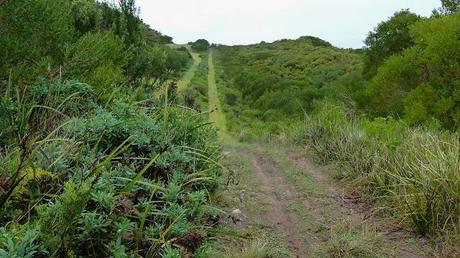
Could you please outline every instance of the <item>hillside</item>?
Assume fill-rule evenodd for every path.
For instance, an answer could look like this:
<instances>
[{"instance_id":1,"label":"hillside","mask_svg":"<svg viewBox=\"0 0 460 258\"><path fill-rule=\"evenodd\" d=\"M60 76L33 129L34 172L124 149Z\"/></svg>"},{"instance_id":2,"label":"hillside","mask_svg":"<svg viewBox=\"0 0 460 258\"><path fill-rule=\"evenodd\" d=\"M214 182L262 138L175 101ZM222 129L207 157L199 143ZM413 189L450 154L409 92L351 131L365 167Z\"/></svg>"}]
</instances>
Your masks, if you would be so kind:
<instances>
[{"instance_id":1,"label":"hillside","mask_svg":"<svg viewBox=\"0 0 460 258\"><path fill-rule=\"evenodd\" d=\"M223 96L226 101L229 119L234 123L252 123L254 119L267 122L284 120L288 118L295 119L302 117L304 112L312 110L314 101L325 97L329 87L338 81L351 76L358 76L362 67L362 55L360 51L339 49L320 39L309 37L302 37L296 40L282 40L271 43L262 43L253 45L231 47L219 45L217 53L217 63L226 86L222 91Z\"/></svg>"}]
</instances>

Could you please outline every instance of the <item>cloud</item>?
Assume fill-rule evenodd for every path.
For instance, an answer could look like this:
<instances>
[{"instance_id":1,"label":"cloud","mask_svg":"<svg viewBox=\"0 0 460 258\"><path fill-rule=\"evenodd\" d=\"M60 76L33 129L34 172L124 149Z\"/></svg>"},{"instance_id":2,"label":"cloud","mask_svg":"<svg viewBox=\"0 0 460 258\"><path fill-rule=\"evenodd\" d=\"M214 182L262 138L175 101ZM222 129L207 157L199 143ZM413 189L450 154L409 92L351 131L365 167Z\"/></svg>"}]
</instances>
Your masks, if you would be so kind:
<instances>
[{"instance_id":1,"label":"cloud","mask_svg":"<svg viewBox=\"0 0 460 258\"><path fill-rule=\"evenodd\" d=\"M371 30L381 21L385 20L396 11L407 8L414 12L427 16L439 4L439 0L292 0L169 0L165 1L137 0L137 4L141 9L141 17L154 28L174 38L175 42L182 43L192 41L198 38L206 38L212 42L226 44L243 44L256 43L262 41L271 41L284 38L295 38L305 35L317 36L329 41L337 46L357 48L363 46L362 42L367 34Z\"/></svg>"}]
</instances>

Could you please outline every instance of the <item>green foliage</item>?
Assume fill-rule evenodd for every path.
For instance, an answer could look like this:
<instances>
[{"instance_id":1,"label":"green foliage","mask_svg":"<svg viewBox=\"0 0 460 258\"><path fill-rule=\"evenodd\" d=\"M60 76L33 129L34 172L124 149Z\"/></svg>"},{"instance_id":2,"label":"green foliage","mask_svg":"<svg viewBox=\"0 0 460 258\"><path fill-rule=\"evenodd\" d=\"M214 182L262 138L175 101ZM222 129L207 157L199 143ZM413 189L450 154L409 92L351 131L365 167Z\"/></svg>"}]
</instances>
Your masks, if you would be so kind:
<instances>
[{"instance_id":1,"label":"green foliage","mask_svg":"<svg viewBox=\"0 0 460 258\"><path fill-rule=\"evenodd\" d=\"M0 139L0 143L4 144L9 142L7 141L14 137L21 124L22 117L18 117L19 106L11 98L1 96L0 99Z\"/></svg>"},{"instance_id":2,"label":"green foliage","mask_svg":"<svg viewBox=\"0 0 460 258\"><path fill-rule=\"evenodd\" d=\"M460 1L458 0L441 0L442 5L443 6L433 11L433 14L436 15L445 15L452 14L459 11L460 9Z\"/></svg>"},{"instance_id":3,"label":"green foliage","mask_svg":"<svg viewBox=\"0 0 460 258\"><path fill-rule=\"evenodd\" d=\"M55 255L89 255L108 256L109 247L114 247L113 254L121 255L125 253L135 254L141 251L131 248L136 241L142 241L142 245L152 246L194 231L196 222L207 226L208 212L202 207L207 206L209 194L217 189L220 168L214 160L218 160L219 148L215 143L216 132L211 128L202 126L207 123L204 118L193 112L163 106L141 107L115 99L111 108L106 111L100 107L80 113L68 108L61 111L74 117L58 128L56 140L34 144L32 150L26 150L28 156L25 160L19 150L13 149L0 157L2 180L18 170L32 166L37 168L29 171L39 171L46 167L51 176L60 180L50 180L37 174L27 179L14 198L9 198L1 219L9 220L21 215L15 213L15 209L30 212L24 202L37 203L37 212L31 213L31 221L47 229L38 233L40 238L35 240L41 253L46 252ZM154 232L149 229L154 223L162 227ZM48 200L48 194L56 197ZM58 83L58 88L67 88ZM142 240L133 239L138 235ZM6 231L12 233L9 226ZM12 247L5 247L8 252Z\"/></svg>"},{"instance_id":4,"label":"green foliage","mask_svg":"<svg viewBox=\"0 0 460 258\"><path fill-rule=\"evenodd\" d=\"M50 81L43 78L38 78L34 85L28 91L29 95L23 95L19 92L14 93L8 92L0 97L0 108L2 111L0 114L0 120L4 121L0 127L3 131L0 135L0 143L9 143L9 140L16 139L21 139L31 130L33 131L40 130L44 132L50 132L55 126L63 121L67 115L80 115L95 108L94 90L91 86L77 81L66 81L54 80Z\"/></svg>"},{"instance_id":5,"label":"green foliage","mask_svg":"<svg viewBox=\"0 0 460 258\"><path fill-rule=\"evenodd\" d=\"M161 255L161 258L180 258L181 256L180 252L176 249L172 248L169 246L168 246Z\"/></svg>"},{"instance_id":6,"label":"green foliage","mask_svg":"<svg viewBox=\"0 0 460 258\"><path fill-rule=\"evenodd\" d=\"M36 243L39 237L39 227L24 226L23 228L14 230L8 231L4 228L0 228L0 257L5 258L31 258L35 257L39 255L44 255L48 253L42 251L40 246Z\"/></svg>"},{"instance_id":7,"label":"green foliage","mask_svg":"<svg viewBox=\"0 0 460 258\"><path fill-rule=\"evenodd\" d=\"M203 232L212 226L215 215L208 212L209 198L218 187L221 169L217 163L220 148L216 141L216 133L207 123L206 118L193 111L173 108L171 102L153 91L166 91L164 82L174 85L173 79L190 63L190 56L186 48L172 49L162 43L171 42L171 38L152 29L140 20L133 0L121 1L116 5L90 0L57 1L36 0L32 1L5 1L0 10L1 31L0 47L6 53L0 57L0 205L0 221L5 222L0 229L0 257L131 257L159 253L175 239L194 232ZM168 87L170 95L174 92L173 87ZM174 248L169 255L176 254Z\"/></svg>"},{"instance_id":8,"label":"green foliage","mask_svg":"<svg viewBox=\"0 0 460 258\"><path fill-rule=\"evenodd\" d=\"M155 43L139 49L135 59L130 65L129 70L132 78L137 78L134 80L138 80L141 78L150 78L154 80L153 85L160 83L162 83L172 76L177 76L181 71L189 62L191 58L190 55L186 49L174 49Z\"/></svg>"},{"instance_id":9,"label":"green foliage","mask_svg":"<svg viewBox=\"0 0 460 258\"><path fill-rule=\"evenodd\" d=\"M332 225L330 231L331 231L330 238L320 248L322 252L317 255L321 257L325 256L333 258L343 258L366 257L377 257L382 258L387 257L391 257L387 250L382 246L380 237L377 233L368 228L364 225L351 225L351 223L347 221L343 221L343 222Z\"/></svg>"},{"instance_id":10,"label":"green foliage","mask_svg":"<svg viewBox=\"0 0 460 258\"><path fill-rule=\"evenodd\" d=\"M30 1L22 0L16 1L7 1L3 3L0 9L0 35L0 46L2 50L0 57L0 78L4 79L8 78L11 70L13 71L13 79L28 82L35 80L35 77L47 73L53 73L56 71L50 71L50 66L62 63L63 57L63 51L65 44L72 40L74 29L72 25L73 21L68 3L64 0L34 0Z\"/></svg>"},{"instance_id":11,"label":"green foliage","mask_svg":"<svg viewBox=\"0 0 460 258\"><path fill-rule=\"evenodd\" d=\"M244 121L246 116L249 124L253 124L254 119L269 122L301 117L303 113L311 110L313 101L324 97L327 92L339 92L340 82L352 77L352 74L359 74L361 64L360 55L353 51L334 48L329 43L315 37L302 37L296 40L281 40L270 44L264 43L254 45L229 47L220 45L217 52L217 65L220 70L220 91L227 96L225 100L229 101L225 107L231 120ZM355 85L359 78L349 82L352 91L361 86L360 81Z\"/></svg>"},{"instance_id":12,"label":"green foliage","mask_svg":"<svg viewBox=\"0 0 460 258\"><path fill-rule=\"evenodd\" d=\"M158 31L150 28L151 27L147 26L148 32L149 41L158 43L163 44L173 44L173 38L167 35L165 35Z\"/></svg>"},{"instance_id":13,"label":"green foliage","mask_svg":"<svg viewBox=\"0 0 460 258\"><path fill-rule=\"evenodd\" d=\"M191 47L194 51L201 52L207 51L210 46L210 44L207 40L203 39L199 39L194 42L189 43Z\"/></svg>"},{"instance_id":14,"label":"green foliage","mask_svg":"<svg viewBox=\"0 0 460 258\"><path fill-rule=\"evenodd\" d=\"M76 31L82 35L93 30L97 27L103 18L101 13L99 9L94 0L70 0L72 15L74 20L74 24Z\"/></svg>"},{"instance_id":15,"label":"green foliage","mask_svg":"<svg viewBox=\"0 0 460 258\"><path fill-rule=\"evenodd\" d=\"M460 14L446 16L420 21L411 28L411 35L415 42L414 46L406 50L399 56L395 55L388 59L368 86L368 93L372 100L372 109L380 115L397 114L403 114L408 124L415 125L435 119L446 128L455 130L459 126L460 102L458 96L460 67L459 62L460 44L458 39Z\"/></svg>"},{"instance_id":16,"label":"green foliage","mask_svg":"<svg viewBox=\"0 0 460 258\"><path fill-rule=\"evenodd\" d=\"M423 75L410 62L406 62L401 56L391 56L379 70L379 72L366 87L366 95L368 95L371 101L368 105L372 111L379 115L391 115L389 114L400 115L404 110L404 95L407 95L408 90L415 88L419 79ZM409 51L406 55L414 56L417 54L413 51Z\"/></svg>"},{"instance_id":17,"label":"green foliage","mask_svg":"<svg viewBox=\"0 0 460 258\"><path fill-rule=\"evenodd\" d=\"M421 17L413 13L409 12L409 10L404 10L397 12L385 22L380 23L374 31L370 32L365 41L366 46L365 51L365 59L364 74L367 79L372 78L377 73L378 69L386 59L393 55L400 54L404 50L414 45L414 41L409 31L412 25L421 20Z\"/></svg>"},{"instance_id":18,"label":"green foliage","mask_svg":"<svg viewBox=\"0 0 460 258\"><path fill-rule=\"evenodd\" d=\"M138 10L133 0L120 1L118 5L112 5L105 2L97 2L92 0L53 1L43 0L35 0L31 2L25 1L6 1L0 10L1 34L0 45L5 53L0 56L0 80L12 79L22 90L39 76L54 78L58 76L68 79L76 79L93 85L104 100L104 92L112 92L115 85L129 81L138 83L144 78L164 79L177 74L188 64L190 57L186 51L174 50L161 44L171 40L142 22L138 16ZM159 52L152 55L152 45L157 45ZM143 67L150 62L157 64L153 67ZM162 55L166 61L156 62L156 59L162 60Z\"/></svg>"},{"instance_id":19,"label":"green foliage","mask_svg":"<svg viewBox=\"0 0 460 258\"><path fill-rule=\"evenodd\" d=\"M60 256L64 255L99 256L134 254L148 251L134 248L136 242L143 246L150 247L193 232L201 225L208 228L208 220L213 218L206 208L210 194L215 191L219 183L220 168L214 160L218 159L219 147L215 142L216 133L212 128L204 127L206 119L194 112L159 106L140 107L116 99L109 110L99 108L81 113L74 113L74 117L58 128L56 139L33 144L33 149L28 151L26 160L13 145L11 150L0 156L2 167L0 180L4 180L16 171L30 166L38 168L30 171L40 171L46 167L51 177L60 180L50 180L37 174L27 178L23 185L24 191L18 191L15 197L8 200L1 215L3 220L19 219L23 213L30 213L29 222L40 225L39 238L30 241L28 250ZM20 242L13 238L13 243L0 249L9 254L20 247ZM4 229L7 235L15 234L11 225ZM37 204L33 211L28 208L30 203ZM18 224L21 231L25 225ZM151 230L157 224L157 230Z\"/></svg>"},{"instance_id":20,"label":"green foliage","mask_svg":"<svg viewBox=\"0 0 460 258\"><path fill-rule=\"evenodd\" d=\"M306 41L310 42L313 46L320 47L318 46L327 47L333 47L332 44L322 39L316 37L310 36L303 36L298 39L300 41Z\"/></svg>"},{"instance_id":21,"label":"green foliage","mask_svg":"<svg viewBox=\"0 0 460 258\"><path fill-rule=\"evenodd\" d=\"M208 56L203 54L201 57L202 60L196 70L194 76L191 81L190 86L185 89L181 92L186 106L199 111L207 110L208 105L207 100L208 102L208 61L207 63Z\"/></svg>"},{"instance_id":22,"label":"green foliage","mask_svg":"<svg viewBox=\"0 0 460 258\"><path fill-rule=\"evenodd\" d=\"M126 26L125 35L124 34L126 44L128 45L135 44L138 39L140 27L140 21L138 17L139 11L135 4L135 0L119 0L118 3L122 14L124 19L121 20L125 23L122 25Z\"/></svg>"},{"instance_id":23,"label":"green foliage","mask_svg":"<svg viewBox=\"0 0 460 258\"><path fill-rule=\"evenodd\" d=\"M88 83L94 86L99 97L106 93L111 93L117 85L126 81L123 69L127 64L128 57L124 49L122 40L118 38L110 32L97 32L95 33L88 33L83 36L76 42L67 49L66 54L67 64L65 68L66 77L71 78L75 78Z\"/></svg>"},{"instance_id":24,"label":"green foliage","mask_svg":"<svg viewBox=\"0 0 460 258\"><path fill-rule=\"evenodd\" d=\"M71 180L65 183L63 194L57 198L53 204L38 206L37 210L39 218L39 225L44 229L41 233L41 238L44 244L53 256L58 254L65 255L70 250L71 250L75 240L74 236L79 217L83 211L89 198L90 188L89 184L84 184L77 186Z\"/></svg>"}]
</instances>

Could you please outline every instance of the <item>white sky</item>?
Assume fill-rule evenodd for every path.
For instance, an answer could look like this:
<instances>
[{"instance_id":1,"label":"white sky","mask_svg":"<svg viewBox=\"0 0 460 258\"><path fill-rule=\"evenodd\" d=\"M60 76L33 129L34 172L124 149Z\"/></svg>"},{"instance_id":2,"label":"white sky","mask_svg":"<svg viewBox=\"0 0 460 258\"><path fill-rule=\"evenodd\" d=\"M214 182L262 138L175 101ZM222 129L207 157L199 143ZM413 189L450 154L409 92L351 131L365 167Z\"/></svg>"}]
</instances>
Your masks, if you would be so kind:
<instances>
[{"instance_id":1,"label":"white sky","mask_svg":"<svg viewBox=\"0 0 460 258\"><path fill-rule=\"evenodd\" d=\"M363 41L367 34L371 30L380 22L385 20L395 12L402 9L408 8L413 12L425 16L429 16L432 10L440 5L440 0L165 0L161 1L151 0L136 0L137 5L141 8L141 18L153 28L173 37L175 43L185 43L201 38L205 38L211 42L231 45L257 43L261 41L269 42L280 39L287 38L293 39L307 35L316 36L326 40L339 47L348 48L358 48L363 46Z\"/></svg>"}]
</instances>

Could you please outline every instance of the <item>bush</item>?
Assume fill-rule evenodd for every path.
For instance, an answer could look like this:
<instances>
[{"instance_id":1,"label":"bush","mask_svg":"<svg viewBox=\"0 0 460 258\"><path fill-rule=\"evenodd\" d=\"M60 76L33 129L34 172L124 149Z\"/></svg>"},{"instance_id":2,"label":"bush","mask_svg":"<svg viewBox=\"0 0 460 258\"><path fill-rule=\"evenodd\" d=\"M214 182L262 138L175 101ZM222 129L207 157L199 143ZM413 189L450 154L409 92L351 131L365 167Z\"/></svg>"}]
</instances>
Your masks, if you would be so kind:
<instances>
[{"instance_id":1,"label":"bush","mask_svg":"<svg viewBox=\"0 0 460 258\"><path fill-rule=\"evenodd\" d=\"M188 44L190 44L192 49L198 52L202 52L207 51L210 46L210 44L207 40L203 39L199 39L194 42Z\"/></svg>"},{"instance_id":2,"label":"bush","mask_svg":"<svg viewBox=\"0 0 460 258\"><path fill-rule=\"evenodd\" d=\"M67 78L74 78L94 86L98 96L102 96L105 94L112 93L117 86L126 81L124 73L124 69L127 64L128 56L124 50L124 46L122 40L118 38L110 32L98 32L94 33L88 33L81 37L78 41L67 48L66 55L66 59L65 74Z\"/></svg>"},{"instance_id":3,"label":"bush","mask_svg":"<svg viewBox=\"0 0 460 258\"><path fill-rule=\"evenodd\" d=\"M218 163L219 145L215 143L216 133L199 114L170 107L160 98L152 98L154 91L143 84L127 86L127 82L133 82L133 76L141 82L148 82L161 78L162 82L172 79L189 63L190 57L186 49L174 50L149 37L153 31L138 18L134 0L119 1L120 7L97 1L79 1L19 0L15 1L0 1L0 48L5 51L0 56L0 222L0 257L118 257L151 256L165 252L163 246L173 246L165 253L182 255L195 251L179 249L173 241L195 235L198 245L217 216L216 211L207 205L219 182L220 170ZM168 37L156 32L162 42L172 40ZM136 61L139 66L135 74L131 67ZM138 60L146 52L146 59Z\"/></svg>"},{"instance_id":4,"label":"bush","mask_svg":"<svg viewBox=\"0 0 460 258\"><path fill-rule=\"evenodd\" d=\"M17 81L30 82L35 80L37 76L41 76L46 73L50 73L50 66L53 69L62 62L64 54L63 51L65 44L71 40L74 32L71 13L67 0L18 0L16 1L7 1L3 3L0 9L0 45L2 49L2 53L0 56L0 78L7 79L12 68L13 72L13 79Z\"/></svg>"},{"instance_id":5,"label":"bush","mask_svg":"<svg viewBox=\"0 0 460 258\"><path fill-rule=\"evenodd\" d=\"M414 41L414 46L405 50L399 55L394 55L385 61L367 88L371 101L372 110L379 115L387 115L391 114L404 116L405 120L411 125L418 125L429 122L434 119L439 121L444 128L454 131L459 127L460 101L458 92L459 86L458 74L460 74L460 66L458 62L460 50L460 44L458 39L460 14L456 13L451 15L428 19L417 22L411 27L410 34Z\"/></svg>"},{"instance_id":6,"label":"bush","mask_svg":"<svg viewBox=\"0 0 460 258\"><path fill-rule=\"evenodd\" d=\"M220 168L216 163L219 153L215 130L206 126L206 119L194 113L174 108L161 109L157 107L139 107L117 100L108 111L101 108L85 113L84 117L75 117L61 126L43 141L24 143L26 149L12 147L0 155L0 179L17 178L19 183L4 187L15 189L2 205L1 221L16 220L21 222L21 214L30 213L27 220L33 225L38 225L34 238L24 244L16 240L6 246L0 246L0 252L13 254L22 244L25 252L55 256L108 256L113 252L132 255L159 252L162 244L193 233L201 237L201 233L215 218L215 212L207 206L210 195L219 186ZM15 230L27 231L27 223L2 227L3 236L7 239L19 234ZM35 209L29 210L31 204L37 205ZM1 192L0 201L7 194Z\"/></svg>"},{"instance_id":7,"label":"bush","mask_svg":"<svg viewBox=\"0 0 460 258\"><path fill-rule=\"evenodd\" d=\"M410 34L410 30L411 26L422 19L421 17L407 10L402 10L397 12L388 20L379 24L375 30L369 33L365 41L366 46L365 53L365 64L363 73L367 79L371 78L377 73L378 69L386 59L393 55L398 55L406 49L414 45L414 40Z\"/></svg>"}]
</instances>

